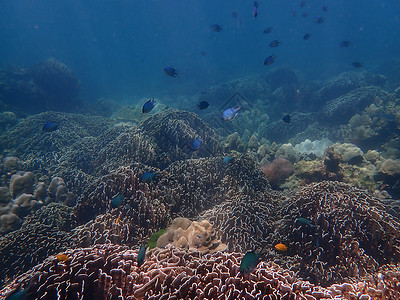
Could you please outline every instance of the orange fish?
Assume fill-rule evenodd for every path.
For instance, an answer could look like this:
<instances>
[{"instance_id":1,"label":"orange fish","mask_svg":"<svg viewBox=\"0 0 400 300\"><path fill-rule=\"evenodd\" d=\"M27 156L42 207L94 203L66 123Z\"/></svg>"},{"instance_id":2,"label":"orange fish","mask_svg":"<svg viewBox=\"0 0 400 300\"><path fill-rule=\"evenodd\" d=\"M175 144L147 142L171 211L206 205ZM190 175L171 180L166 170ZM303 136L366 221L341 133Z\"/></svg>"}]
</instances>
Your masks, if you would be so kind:
<instances>
[{"instance_id":1,"label":"orange fish","mask_svg":"<svg viewBox=\"0 0 400 300\"><path fill-rule=\"evenodd\" d=\"M66 262L67 261L70 259L66 254L58 254L57 256L56 254L56 259L60 261Z\"/></svg>"},{"instance_id":2,"label":"orange fish","mask_svg":"<svg viewBox=\"0 0 400 300\"><path fill-rule=\"evenodd\" d=\"M121 217L117 217L116 222L115 220L116 224L119 224L120 218Z\"/></svg>"},{"instance_id":3,"label":"orange fish","mask_svg":"<svg viewBox=\"0 0 400 300\"><path fill-rule=\"evenodd\" d=\"M281 251L286 251L288 249L286 245L281 243L279 243L274 246L276 250Z\"/></svg>"}]
</instances>

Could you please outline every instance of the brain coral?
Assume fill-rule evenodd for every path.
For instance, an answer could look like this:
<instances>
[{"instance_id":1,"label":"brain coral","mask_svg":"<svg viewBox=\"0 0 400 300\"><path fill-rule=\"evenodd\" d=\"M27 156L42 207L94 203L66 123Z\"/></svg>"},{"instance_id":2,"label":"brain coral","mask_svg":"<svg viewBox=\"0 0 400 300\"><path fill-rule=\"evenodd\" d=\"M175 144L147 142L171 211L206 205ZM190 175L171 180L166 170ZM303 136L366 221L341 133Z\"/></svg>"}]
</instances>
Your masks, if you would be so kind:
<instances>
[{"instance_id":1,"label":"brain coral","mask_svg":"<svg viewBox=\"0 0 400 300\"><path fill-rule=\"evenodd\" d=\"M396 283L400 278L400 272L396 270L386 270L372 276L363 282L335 284L327 288L323 288L297 278L293 271L285 270L272 263L261 262L253 273L244 275L239 273L239 266L243 255L238 253L225 253L219 252L203 256L200 252L180 250L173 248L162 249L156 248L149 252L143 265L139 268L137 264L138 251L116 245L108 244L85 248L72 249L62 252L68 260L62 261L53 256L50 257L0 291L2 297L19 286L28 288L31 298L40 299L178 299L325 299L382 299L397 299L400 295Z\"/></svg>"}]
</instances>

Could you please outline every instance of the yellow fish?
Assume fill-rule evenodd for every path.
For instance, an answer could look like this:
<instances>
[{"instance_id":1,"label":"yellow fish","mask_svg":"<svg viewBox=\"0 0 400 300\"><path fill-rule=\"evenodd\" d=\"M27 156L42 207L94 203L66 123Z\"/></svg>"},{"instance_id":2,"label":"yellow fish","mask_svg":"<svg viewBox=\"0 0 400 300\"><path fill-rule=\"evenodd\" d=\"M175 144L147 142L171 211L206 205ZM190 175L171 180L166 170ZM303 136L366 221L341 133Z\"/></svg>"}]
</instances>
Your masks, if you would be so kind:
<instances>
[{"instance_id":1,"label":"yellow fish","mask_svg":"<svg viewBox=\"0 0 400 300\"><path fill-rule=\"evenodd\" d=\"M286 245L281 243L279 243L274 246L276 250L281 251L286 251L288 249Z\"/></svg>"},{"instance_id":2,"label":"yellow fish","mask_svg":"<svg viewBox=\"0 0 400 300\"><path fill-rule=\"evenodd\" d=\"M66 262L67 261L70 259L66 254L58 254L57 256L56 254L56 259L60 261Z\"/></svg>"}]
</instances>

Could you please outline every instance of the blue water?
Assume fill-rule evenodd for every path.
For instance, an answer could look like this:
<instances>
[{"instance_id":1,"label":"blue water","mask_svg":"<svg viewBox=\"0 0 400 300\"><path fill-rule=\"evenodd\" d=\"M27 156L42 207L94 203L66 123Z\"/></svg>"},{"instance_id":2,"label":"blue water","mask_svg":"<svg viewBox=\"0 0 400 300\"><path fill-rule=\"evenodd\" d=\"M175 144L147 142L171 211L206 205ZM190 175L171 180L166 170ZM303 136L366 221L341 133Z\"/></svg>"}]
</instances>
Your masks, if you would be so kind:
<instances>
[{"instance_id":1,"label":"blue water","mask_svg":"<svg viewBox=\"0 0 400 300\"><path fill-rule=\"evenodd\" d=\"M357 60L372 68L399 55L400 51L400 1L356 0L309 0L304 8L300 8L300 1L279 0L259 1L258 17L253 19L253 1L233 0L205 1L183 0L134 1L124 0L70 0L59 1L49 0L22 0L14 1L2 0L0 14L0 65L12 63L29 67L42 60L53 57L67 64L82 82L81 97L90 101L103 97L109 97L122 103L135 103L139 97L159 97L197 94L203 88L231 79L265 73L272 67L287 65L314 79L323 79L330 75L352 69L351 62ZM181 78L170 78L161 71L168 65L180 70ZM273 66L263 66L264 59L274 53L277 59ZM223 31L218 33L210 30L210 25L215 23L222 25ZM269 41L279 38L281 45L276 48L268 47ZM337 45L344 40L352 41L350 48L341 48ZM312 21L315 16L325 17L325 23L317 24ZM261 32L268 26L274 27L272 33L266 35ZM310 40L303 40L303 34L312 33ZM235 10L238 15L237 20L231 16ZM302 18L303 11L309 12L309 16ZM323 4L329 8L327 12L322 11Z\"/></svg>"}]
</instances>

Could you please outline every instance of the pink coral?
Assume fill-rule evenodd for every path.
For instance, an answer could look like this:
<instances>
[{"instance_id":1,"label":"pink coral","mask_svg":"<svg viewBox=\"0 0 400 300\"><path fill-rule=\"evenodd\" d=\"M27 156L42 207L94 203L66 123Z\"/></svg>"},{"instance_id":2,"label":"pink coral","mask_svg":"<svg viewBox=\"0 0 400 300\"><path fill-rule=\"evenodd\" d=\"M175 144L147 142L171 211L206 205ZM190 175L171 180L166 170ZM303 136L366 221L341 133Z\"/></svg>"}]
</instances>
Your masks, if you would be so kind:
<instances>
[{"instance_id":1,"label":"pink coral","mask_svg":"<svg viewBox=\"0 0 400 300\"><path fill-rule=\"evenodd\" d=\"M292 164L289 160L282 158L278 158L276 159L275 159L270 163L262 165L261 168L264 173L268 179L269 183L273 186L275 186L294 173L294 169Z\"/></svg>"}]
</instances>

